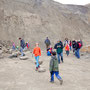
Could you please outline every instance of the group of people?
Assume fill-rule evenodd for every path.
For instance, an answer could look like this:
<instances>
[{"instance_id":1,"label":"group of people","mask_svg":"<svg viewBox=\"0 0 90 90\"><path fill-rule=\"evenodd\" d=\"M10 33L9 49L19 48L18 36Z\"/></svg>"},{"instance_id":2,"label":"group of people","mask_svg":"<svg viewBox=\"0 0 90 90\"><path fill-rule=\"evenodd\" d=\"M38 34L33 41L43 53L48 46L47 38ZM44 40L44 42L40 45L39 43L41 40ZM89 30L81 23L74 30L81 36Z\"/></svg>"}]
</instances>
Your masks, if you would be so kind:
<instances>
[{"instance_id":1,"label":"group of people","mask_svg":"<svg viewBox=\"0 0 90 90\"><path fill-rule=\"evenodd\" d=\"M78 41L75 40L71 41L70 39L70 41L66 38L64 42L64 44L62 41L58 40L54 47L54 48L51 47L51 43L49 39L48 40L48 36L45 41L47 52L47 56L51 56L52 50L53 49L56 49L58 61L60 64L60 56L61 58L62 63L63 61L63 50L65 47L66 54L67 56L71 53L69 52L73 50L73 53L79 60L80 56L80 50L83 45L82 40L78 40Z\"/></svg>"},{"instance_id":2,"label":"group of people","mask_svg":"<svg viewBox=\"0 0 90 90\"><path fill-rule=\"evenodd\" d=\"M21 56L25 56L24 52L23 51L23 50L28 49L30 48L30 44L28 43L29 42L25 43L25 40L21 38L19 38L20 42L20 47L15 45L15 43L13 41L12 48L14 50L19 50L20 48Z\"/></svg>"},{"instance_id":3,"label":"group of people","mask_svg":"<svg viewBox=\"0 0 90 90\"><path fill-rule=\"evenodd\" d=\"M62 41L58 40L56 44L55 43L54 48L51 47L51 43L48 37L47 37L45 41L47 51L47 55L50 56L51 56L50 65L50 70L51 78L50 82L54 82L54 74L55 74L57 78L60 82L61 85L63 82L63 81L60 75L59 76L58 64L60 64L62 60L62 64L64 62L63 59L63 49L65 48L66 53L67 57L72 49L74 54L79 60L80 56L80 50L83 45L82 40L77 41L73 40L72 42L70 39L70 41L66 38L64 42L64 45ZM56 56L56 52L57 54L57 59Z\"/></svg>"},{"instance_id":4,"label":"group of people","mask_svg":"<svg viewBox=\"0 0 90 90\"><path fill-rule=\"evenodd\" d=\"M76 40L71 41L70 39L70 41L66 38L64 42L64 45L62 41L58 40L56 44L55 44L53 48L51 45L51 43L48 37L47 37L45 41L47 52L47 56L51 56L51 58L49 68L51 78L50 81L51 82L53 83L54 81L54 74L55 74L57 78L60 82L61 86L63 82L63 80L59 74L59 65L62 61L62 64L64 62L63 59L63 50L65 47L66 55L68 56L70 51L73 50L74 55L78 58L80 58L80 52L79 54L80 49L83 45L82 41L81 40L79 41L74 41ZM36 63L36 70L37 72L40 67L39 62L39 58L41 55L41 50L39 46L39 43L36 43L35 46L34 50L33 48L33 53L35 57ZM28 43L24 43L26 42L21 38L19 38L20 42L20 48L21 56L22 56L26 55L23 53L23 51L25 48L25 47L29 48L29 44ZM15 49L15 45L13 42L13 49Z\"/></svg>"},{"instance_id":5,"label":"group of people","mask_svg":"<svg viewBox=\"0 0 90 90\"><path fill-rule=\"evenodd\" d=\"M50 71L50 77L51 77L50 81L52 83L54 82L54 73L56 75L57 78L60 81L60 85L62 85L63 82L63 80L59 74L59 66L58 66L58 59L56 58L56 52L52 50L51 46L50 48L48 48L51 43L50 43L50 40L47 38L47 40L45 40L45 43L48 42L48 40L49 40L49 43L46 45L47 50L50 49L51 51L50 52L51 52L51 60L50 60L49 71ZM35 55L35 60L36 60L36 72L38 70L38 68L40 68L40 65L39 65L39 56L41 56L41 50L38 43L36 43L36 47L34 48L33 53ZM58 47L56 46L56 47ZM48 52L48 51L47 51Z\"/></svg>"}]
</instances>

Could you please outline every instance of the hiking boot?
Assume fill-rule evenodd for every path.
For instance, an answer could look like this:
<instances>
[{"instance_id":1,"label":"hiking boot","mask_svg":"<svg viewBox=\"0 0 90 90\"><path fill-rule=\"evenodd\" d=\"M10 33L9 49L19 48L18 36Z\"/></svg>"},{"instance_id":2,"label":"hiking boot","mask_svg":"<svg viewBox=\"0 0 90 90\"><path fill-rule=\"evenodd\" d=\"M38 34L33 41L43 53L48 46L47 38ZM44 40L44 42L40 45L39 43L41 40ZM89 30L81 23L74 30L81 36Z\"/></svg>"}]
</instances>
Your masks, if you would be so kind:
<instances>
[{"instance_id":1,"label":"hiking boot","mask_svg":"<svg viewBox=\"0 0 90 90\"><path fill-rule=\"evenodd\" d=\"M50 81L50 83L54 83L54 81Z\"/></svg>"},{"instance_id":2,"label":"hiking boot","mask_svg":"<svg viewBox=\"0 0 90 90\"><path fill-rule=\"evenodd\" d=\"M60 83L61 86L63 84L63 80L61 79L59 79Z\"/></svg>"}]
</instances>

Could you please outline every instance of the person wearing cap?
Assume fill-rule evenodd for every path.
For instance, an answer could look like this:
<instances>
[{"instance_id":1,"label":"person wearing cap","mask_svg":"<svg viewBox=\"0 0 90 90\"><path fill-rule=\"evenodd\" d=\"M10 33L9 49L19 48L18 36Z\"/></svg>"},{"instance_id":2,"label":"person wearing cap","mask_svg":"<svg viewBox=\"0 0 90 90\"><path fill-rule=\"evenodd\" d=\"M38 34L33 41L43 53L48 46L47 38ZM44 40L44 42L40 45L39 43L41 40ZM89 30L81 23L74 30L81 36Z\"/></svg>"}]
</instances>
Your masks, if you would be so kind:
<instances>
[{"instance_id":1,"label":"person wearing cap","mask_svg":"<svg viewBox=\"0 0 90 90\"><path fill-rule=\"evenodd\" d=\"M41 56L41 50L38 43L36 43L36 47L33 49L33 53L35 57L36 63L36 70L37 72L38 68L40 68L39 61L39 56Z\"/></svg>"}]
</instances>

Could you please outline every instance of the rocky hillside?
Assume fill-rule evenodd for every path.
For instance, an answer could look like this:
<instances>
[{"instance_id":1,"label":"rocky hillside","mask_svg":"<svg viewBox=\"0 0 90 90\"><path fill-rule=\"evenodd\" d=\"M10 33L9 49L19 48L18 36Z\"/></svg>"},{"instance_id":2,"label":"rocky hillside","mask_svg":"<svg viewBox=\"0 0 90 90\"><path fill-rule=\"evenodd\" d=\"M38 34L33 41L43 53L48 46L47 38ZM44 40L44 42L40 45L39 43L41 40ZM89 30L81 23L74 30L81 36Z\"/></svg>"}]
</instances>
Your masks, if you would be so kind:
<instances>
[{"instance_id":1,"label":"rocky hillside","mask_svg":"<svg viewBox=\"0 0 90 90\"><path fill-rule=\"evenodd\" d=\"M30 42L31 44L31 46L35 44L35 42L39 42L42 47L43 47L44 44L43 44L46 37L47 36L51 39L52 43L54 43L58 40L65 40L63 39L67 37L70 39L83 39L84 43L86 44L90 44L90 8L86 6L69 5L65 5L58 3L57 3L52 0L0 0L0 40L5 41L15 41L15 43L16 43L20 42L18 40L19 37L23 37L25 40Z\"/></svg>"}]
</instances>

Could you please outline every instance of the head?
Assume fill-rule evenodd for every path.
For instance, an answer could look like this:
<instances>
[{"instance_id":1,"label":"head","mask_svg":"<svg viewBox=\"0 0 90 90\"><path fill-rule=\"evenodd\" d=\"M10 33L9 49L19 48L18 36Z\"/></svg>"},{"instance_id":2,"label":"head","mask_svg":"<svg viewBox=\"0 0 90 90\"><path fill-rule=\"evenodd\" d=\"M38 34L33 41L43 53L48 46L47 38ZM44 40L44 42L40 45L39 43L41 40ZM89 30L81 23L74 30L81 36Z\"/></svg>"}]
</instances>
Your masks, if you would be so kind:
<instances>
[{"instance_id":1,"label":"head","mask_svg":"<svg viewBox=\"0 0 90 90\"><path fill-rule=\"evenodd\" d=\"M52 56L56 56L56 52L54 51L52 51Z\"/></svg>"},{"instance_id":2,"label":"head","mask_svg":"<svg viewBox=\"0 0 90 90\"><path fill-rule=\"evenodd\" d=\"M57 43L60 43L60 40L58 40Z\"/></svg>"},{"instance_id":3,"label":"head","mask_svg":"<svg viewBox=\"0 0 90 90\"><path fill-rule=\"evenodd\" d=\"M37 47L40 45L37 43L34 45Z\"/></svg>"},{"instance_id":4,"label":"head","mask_svg":"<svg viewBox=\"0 0 90 90\"><path fill-rule=\"evenodd\" d=\"M21 40L21 38L18 39Z\"/></svg>"},{"instance_id":5,"label":"head","mask_svg":"<svg viewBox=\"0 0 90 90\"><path fill-rule=\"evenodd\" d=\"M47 39L49 38L47 37L46 37Z\"/></svg>"}]
</instances>

